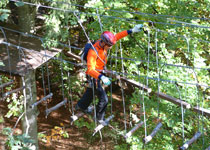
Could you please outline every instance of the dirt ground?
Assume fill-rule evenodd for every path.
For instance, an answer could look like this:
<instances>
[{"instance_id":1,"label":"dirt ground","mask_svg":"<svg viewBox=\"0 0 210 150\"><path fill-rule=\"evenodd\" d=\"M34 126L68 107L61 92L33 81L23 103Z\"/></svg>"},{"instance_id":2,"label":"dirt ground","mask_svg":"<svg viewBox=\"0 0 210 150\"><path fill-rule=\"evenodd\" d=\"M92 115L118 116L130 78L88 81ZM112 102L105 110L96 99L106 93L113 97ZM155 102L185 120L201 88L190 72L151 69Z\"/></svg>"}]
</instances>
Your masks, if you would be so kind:
<instances>
[{"instance_id":1,"label":"dirt ground","mask_svg":"<svg viewBox=\"0 0 210 150\"><path fill-rule=\"evenodd\" d=\"M59 139L53 138L52 135L48 142L39 139L39 146L40 150L64 150L62 149L71 150L93 150L97 149L106 150L110 150L114 149L114 146L117 142L119 145L119 141L114 141L112 136L111 138L109 134L106 134L106 131L110 131L110 127L105 127L102 131L102 140L98 134L92 137L93 131L84 126L82 127L78 127L75 125L70 125L70 118L71 114L68 108L62 107L57 110L53 112L46 118L45 115L45 105L41 104L38 108L39 109L38 122L38 132L47 135L51 135L54 128L55 130L55 126L59 127L63 127L66 132L68 133L69 137L67 138L62 137ZM13 128L18 118L17 117L9 118L4 117L4 123L0 125L0 131L4 127L9 127ZM122 103L120 95L120 91L118 91L116 95L114 92L113 96L114 100L113 101L114 106L122 106ZM4 101L0 101L0 109L3 116L9 111L7 107L8 103ZM122 125L123 130L123 112L118 111L118 116L112 121L120 121ZM40 94L43 93L43 89L42 89L40 84L37 80L37 91L38 99L44 95ZM52 100L48 105L49 108L57 104L60 100L54 96ZM21 133L21 125L20 121L15 130L16 133ZM89 123L92 121L89 116L84 116L83 119ZM6 137L0 134L0 140L5 142ZM112 109L124 110L116 107ZM53 88L55 94L57 88ZM114 130L111 134L117 134ZM76 104L76 101L73 103Z\"/></svg>"}]
</instances>

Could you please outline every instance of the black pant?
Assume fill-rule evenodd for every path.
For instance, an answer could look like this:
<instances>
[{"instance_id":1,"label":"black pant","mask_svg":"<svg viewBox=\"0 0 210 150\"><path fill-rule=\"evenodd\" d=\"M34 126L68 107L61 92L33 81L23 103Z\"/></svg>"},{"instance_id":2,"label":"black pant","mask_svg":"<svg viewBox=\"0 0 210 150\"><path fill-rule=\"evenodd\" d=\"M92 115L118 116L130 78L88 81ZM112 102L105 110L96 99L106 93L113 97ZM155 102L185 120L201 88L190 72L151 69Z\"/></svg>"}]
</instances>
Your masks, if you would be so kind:
<instances>
[{"instance_id":1,"label":"black pant","mask_svg":"<svg viewBox=\"0 0 210 150\"><path fill-rule=\"evenodd\" d=\"M105 111L107 107L108 102L108 98L106 93L102 86L101 85L100 81L95 79L90 79L92 84L91 84L92 86L87 88L84 94L80 100L78 102L78 106L83 109L87 109L90 104L93 100L93 91L95 95L96 92L99 100L99 101L97 105L96 112L96 116L98 120L104 119L105 113ZM97 88L96 85L96 81L97 83ZM94 84L94 88L93 86Z\"/></svg>"}]
</instances>

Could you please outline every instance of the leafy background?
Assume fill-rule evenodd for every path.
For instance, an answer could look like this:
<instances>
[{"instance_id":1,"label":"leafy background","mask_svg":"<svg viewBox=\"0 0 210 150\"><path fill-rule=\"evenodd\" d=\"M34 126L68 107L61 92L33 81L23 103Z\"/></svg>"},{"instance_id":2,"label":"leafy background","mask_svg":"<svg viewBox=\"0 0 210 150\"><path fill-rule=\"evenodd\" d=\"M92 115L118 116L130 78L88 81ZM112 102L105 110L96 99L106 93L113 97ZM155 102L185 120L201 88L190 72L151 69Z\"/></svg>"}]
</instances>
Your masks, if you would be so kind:
<instances>
[{"instance_id":1,"label":"leafy background","mask_svg":"<svg viewBox=\"0 0 210 150\"><path fill-rule=\"evenodd\" d=\"M145 30L137 34L133 34L121 40L112 49L109 56L111 61L107 67L120 73L123 73L123 67L128 78L131 78L141 82L150 87L155 91L160 91L176 98L180 98L194 106L199 105L209 110L209 99L210 91L204 87L210 85L210 46L208 41L210 33L209 28L202 28L194 26L196 25L209 27L209 0L160 0L156 1L140 0L119 0L115 1L107 0L87 0L83 1L75 0L73 1L37 0L36 3L67 10L63 11L50 9L39 9L38 12L45 18L41 22L41 28L36 29L35 34L45 37L43 47L62 47L59 42L68 44L69 40L73 46L83 47L87 40L81 27L72 11L76 11L83 25L86 32L91 40L97 40L101 33L101 29L111 31L115 33L129 29L140 23L144 24ZM138 129L132 137L123 144L117 142L114 148L117 149L167 149L178 149L183 143L191 138L198 130L203 133L202 137L189 148L195 150L207 148L210 140L210 122L208 118L188 110L184 110L184 132L183 130L182 113L181 108L173 104L135 89L134 93L126 95L126 108L129 116L135 116L140 119L144 119L142 114L144 101L147 123L146 129L148 134L152 131L157 124L156 120L158 116L162 121L163 125L161 129L152 141L145 146L142 141L145 134L145 127ZM11 22L11 12L7 5L9 1L0 1L0 21ZM71 87L65 84L66 89L65 94L70 89L75 93L79 91L78 86L84 83L73 77L74 82ZM72 65L64 63L62 65L65 71L63 79L67 81L67 72L74 73L76 68ZM85 126L92 130L95 126L82 119L75 124L79 127ZM8 101L14 101L9 105L9 109L16 107L17 102L19 106L19 99L14 96ZM51 64L54 68L54 73L60 68L55 66L61 63L55 61ZM119 136L115 136L110 133L111 138L121 141ZM200 83L204 86L197 86L185 83ZM71 49L73 53L79 54L81 50ZM17 111L14 108L13 112L9 111L8 118ZM58 76L51 82L58 82L61 78ZM120 125L116 121L114 125L117 129ZM130 59L115 59L122 56ZM131 122L135 122L135 117L131 117ZM107 134L112 131L106 130ZM176 67L179 66L189 66L187 67ZM79 95L85 90L82 89ZM199 68L209 68L207 69L197 69ZM183 140L183 131L185 136ZM64 59L68 59L64 55Z\"/></svg>"}]
</instances>

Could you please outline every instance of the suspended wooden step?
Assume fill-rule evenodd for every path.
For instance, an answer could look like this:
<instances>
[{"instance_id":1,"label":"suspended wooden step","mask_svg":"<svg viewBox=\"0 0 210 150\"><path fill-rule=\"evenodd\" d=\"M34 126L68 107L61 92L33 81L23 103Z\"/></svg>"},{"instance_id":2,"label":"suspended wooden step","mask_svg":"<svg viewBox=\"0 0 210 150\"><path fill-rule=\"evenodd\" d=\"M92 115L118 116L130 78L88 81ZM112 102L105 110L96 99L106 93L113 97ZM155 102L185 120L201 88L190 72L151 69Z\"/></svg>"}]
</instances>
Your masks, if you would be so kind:
<instances>
[{"instance_id":1,"label":"suspended wooden step","mask_svg":"<svg viewBox=\"0 0 210 150\"><path fill-rule=\"evenodd\" d=\"M155 129L154 129L150 135L144 138L144 142L146 145L149 141L153 140L152 139L160 129L162 125L161 121L159 124L158 122L158 124Z\"/></svg>"},{"instance_id":2,"label":"suspended wooden step","mask_svg":"<svg viewBox=\"0 0 210 150\"><path fill-rule=\"evenodd\" d=\"M181 147L180 146L180 150L185 150L186 149L194 142L201 136L201 132L197 132L194 136Z\"/></svg>"},{"instance_id":3,"label":"suspended wooden step","mask_svg":"<svg viewBox=\"0 0 210 150\"><path fill-rule=\"evenodd\" d=\"M196 107L198 106L194 107L193 108L194 111L204 115L210 117L210 110L208 109L207 109L200 107Z\"/></svg>"},{"instance_id":4,"label":"suspended wooden step","mask_svg":"<svg viewBox=\"0 0 210 150\"><path fill-rule=\"evenodd\" d=\"M74 115L70 117L71 124L73 124L73 122L77 120L81 117L85 115L85 113L81 111L79 112ZM90 111L91 114L92 110L93 112L94 106L90 105L92 106L89 106L88 108Z\"/></svg>"},{"instance_id":5,"label":"suspended wooden step","mask_svg":"<svg viewBox=\"0 0 210 150\"><path fill-rule=\"evenodd\" d=\"M104 127L108 125L110 121L114 116L115 115L112 115L110 116L102 123L97 126L94 130L93 136Z\"/></svg>"},{"instance_id":6,"label":"suspended wooden step","mask_svg":"<svg viewBox=\"0 0 210 150\"><path fill-rule=\"evenodd\" d=\"M141 121L141 122L135 125L129 132L125 134L124 138L126 139L130 137L134 132L142 126L144 122Z\"/></svg>"},{"instance_id":7,"label":"suspended wooden step","mask_svg":"<svg viewBox=\"0 0 210 150\"><path fill-rule=\"evenodd\" d=\"M4 100L5 98L13 93L19 92L20 91L24 89L26 87L24 86L19 88L18 88L11 91L7 92L3 94L1 100Z\"/></svg>"},{"instance_id":8,"label":"suspended wooden step","mask_svg":"<svg viewBox=\"0 0 210 150\"><path fill-rule=\"evenodd\" d=\"M209 147L205 150L210 150L210 145Z\"/></svg>"},{"instance_id":9,"label":"suspended wooden step","mask_svg":"<svg viewBox=\"0 0 210 150\"><path fill-rule=\"evenodd\" d=\"M10 85L14 83L14 81L9 81L9 82L1 84L0 87L0 89Z\"/></svg>"},{"instance_id":10,"label":"suspended wooden step","mask_svg":"<svg viewBox=\"0 0 210 150\"><path fill-rule=\"evenodd\" d=\"M151 93L152 91L152 89L148 87L147 86L133 80L125 78L126 77L120 77L121 80L136 87L140 89L146 91L144 92Z\"/></svg>"},{"instance_id":11,"label":"suspended wooden step","mask_svg":"<svg viewBox=\"0 0 210 150\"><path fill-rule=\"evenodd\" d=\"M53 93L51 93L46 96L42 98L42 99L35 103L31 105L31 107L32 109L39 104L44 101L45 101L53 96Z\"/></svg>"},{"instance_id":12,"label":"suspended wooden step","mask_svg":"<svg viewBox=\"0 0 210 150\"><path fill-rule=\"evenodd\" d=\"M67 103L67 99L65 98L64 100L53 107L46 110L46 118L52 111L56 110Z\"/></svg>"},{"instance_id":13,"label":"suspended wooden step","mask_svg":"<svg viewBox=\"0 0 210 150\"><path fill-rule=\"evenodd\" d=\"M160 92L158 93L159 92L154 93L159 97L161 98L169 101L180 106L182 106L187 109L190 109L191 107L192 106L188 103L176 98L170 96Z\"/></svg>"}]
</instances>

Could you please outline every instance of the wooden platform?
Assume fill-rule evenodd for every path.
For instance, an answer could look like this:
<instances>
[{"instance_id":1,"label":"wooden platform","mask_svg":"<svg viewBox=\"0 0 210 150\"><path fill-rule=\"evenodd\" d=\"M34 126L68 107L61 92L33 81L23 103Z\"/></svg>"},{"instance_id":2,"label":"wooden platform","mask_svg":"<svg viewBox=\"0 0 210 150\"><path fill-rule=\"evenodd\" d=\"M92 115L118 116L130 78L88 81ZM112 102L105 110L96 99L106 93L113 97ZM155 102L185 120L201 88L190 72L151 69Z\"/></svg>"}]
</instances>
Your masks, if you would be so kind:
<instances>
[{"instance_id":1,"label":"wooden platform","mask_svg":"<svg viewBox=\"0 0 210 150\"><path fill-rule=\"evenodd\" d=\"M10 70L12 74L17 75L24 76L27 72L29 70L34 70L39 67L47 61L62 51L58 49L49 50L45 50L41 45L42 44L40 40L36 38L32 37L21 36L15 32L4 30L5 32L6 38L4 38L4 36L1 30L0 31L0 71L7 73L10 73ZM10 59L10 66L9 63L9 57ZM18 46L21 46L19 50ZM21 47L25 48L26 49L22 49ZM9 51L9 56L8 54Z\"/></svg>"}]
</instances>

